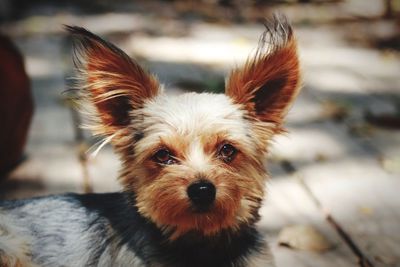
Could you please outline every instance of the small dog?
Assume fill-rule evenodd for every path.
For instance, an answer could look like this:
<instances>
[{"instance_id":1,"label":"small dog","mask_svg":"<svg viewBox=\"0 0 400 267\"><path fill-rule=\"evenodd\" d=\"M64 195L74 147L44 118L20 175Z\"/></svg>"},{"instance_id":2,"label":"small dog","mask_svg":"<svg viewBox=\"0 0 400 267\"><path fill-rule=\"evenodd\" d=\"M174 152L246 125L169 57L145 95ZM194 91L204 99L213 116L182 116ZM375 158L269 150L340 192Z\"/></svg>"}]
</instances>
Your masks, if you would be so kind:
<instances>
[{"instance_id":1,"label":"small dog","mask_svg":"<svg viewBox=\"0 0 400 267\"><path fill-rule=\"evenodd\" d=\"M100 194L68 194L13 201L0 202L0 265L4 267L26 266L98 266L173 267L260 267L275 266L265 241L254 225L259 219L259 211L265 192L265 183L268 176L264 166L269 143L274 134L284 131L282 124L285 114L299 91L299 64L295 37L291 27L284 17L275 17L268 22L256 53L243 66L232 71L226 83L225 94L189 93L178 96L167 96L154 76L146 72L120 49L83 28L66 26L76 42L74 57L80 74L83 109L90 114L90 127L94 134L103 136L112 144L122 163L120 178L125 192Z\"/></svg>"}]
</instances>

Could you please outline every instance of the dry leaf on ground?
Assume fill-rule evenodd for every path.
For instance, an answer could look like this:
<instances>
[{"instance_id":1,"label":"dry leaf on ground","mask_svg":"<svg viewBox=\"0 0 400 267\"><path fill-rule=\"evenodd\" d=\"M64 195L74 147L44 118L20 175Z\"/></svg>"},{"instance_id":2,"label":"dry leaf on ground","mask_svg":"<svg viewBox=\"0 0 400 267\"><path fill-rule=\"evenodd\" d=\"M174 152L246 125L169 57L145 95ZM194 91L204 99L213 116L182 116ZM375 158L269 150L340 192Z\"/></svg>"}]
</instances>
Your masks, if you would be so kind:
<instances>
[{"instance_id":1,"label":"dry leaf on ground","mask_svg":"<svg viewBox=\"0 0 400 267\"><path fill-rule=\"evenodd\" d=\"M279 245L284 246L295 249L311 251L319 252L323 252L328 250L332 248L332 244L317 230L313 226L307 225L292 225L294 226L289 226L282 229L279 235L278 240Z\"/></svg>"}]
</instances>

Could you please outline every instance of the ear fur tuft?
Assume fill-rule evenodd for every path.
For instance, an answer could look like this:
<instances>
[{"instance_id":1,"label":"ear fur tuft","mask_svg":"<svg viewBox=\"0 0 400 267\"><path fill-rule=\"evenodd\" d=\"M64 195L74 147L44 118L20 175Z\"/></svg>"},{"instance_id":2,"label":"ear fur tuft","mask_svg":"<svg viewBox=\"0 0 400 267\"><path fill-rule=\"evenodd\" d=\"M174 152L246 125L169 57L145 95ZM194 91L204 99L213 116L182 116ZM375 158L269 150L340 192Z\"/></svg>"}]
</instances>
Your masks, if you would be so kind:
<instances>
[{"instance_id":1,"label":"ear fur tuft","mask_svg":"<svg viewBox=\"0 0 400 267\"><path fill-rule=\"evenodd\" d=\"M94 110L88 112L92 123L91 128L95 134L110 136L120 129L128 125L131 120L130 115L130 111L141 107L145 100L155 97L159 92L160 87L156 78L142 69L139 64L117 47L83 28L74 26L65 26L65 29L72 35L74 43L74 55L73 60L79 74L78 79L82 98L94 106Z\"/></svg>"},{"instance_id":2,"label":"ear fur tuft","mask_svg":"<svg viewBox=\"0 0 400 267\"><path fill-rule=\"evenodd\" d=\"M265 22L265 31L261 36L258 48L254 56L248 59L242 68L233 70L227 82L226 89L226 94L233 99L235 103L242 104L253 118L263 122L273 123L276 127L276 131L279 131L284 118L291 103L299 91L300 77L299 62L298 58L296 41L291 27L287 20L284 16L274 16L272 20Z\"/></svg>"}]
</instances>

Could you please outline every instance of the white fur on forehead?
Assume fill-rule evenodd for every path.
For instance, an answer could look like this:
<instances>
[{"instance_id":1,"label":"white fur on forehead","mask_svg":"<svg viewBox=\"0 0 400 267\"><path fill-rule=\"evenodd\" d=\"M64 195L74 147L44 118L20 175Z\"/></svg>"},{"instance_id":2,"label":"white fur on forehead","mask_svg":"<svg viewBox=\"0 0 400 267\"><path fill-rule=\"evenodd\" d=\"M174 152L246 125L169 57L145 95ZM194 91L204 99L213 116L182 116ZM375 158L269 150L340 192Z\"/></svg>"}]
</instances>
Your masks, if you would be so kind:
<instances>
[{"instance_id":1,"label":"white fur on forehead","mask_svg":"<svg viewBox=\"0 0 400 267\"><path fill-rule=\"evenodd\" d=\"M143 134L146 141L141 142L139 150L144 150L149 147L160 141L163 136L179 135L184 136L189 136L194 138L206 134L214 134L223 133L227 135L230 139L248 143L249 149L254 148L249 133L251 136L251 128L249 123L244 117L244 110L240 109L238 105L233 103L230 98L222 94L212 94L204 93L200 94L194 93L188 93L178 96L167 96L163 94L149 101L145 104L143 109L136 111L132 114L133 118L139 118L141 122L133 120L133 127L135 128L140 125L141 129L137 129Z\"/></svg>"},{"instance_id":2,"label":"white fur on forehead","mask_svg":"<svg viewBox=\"0 0 400 267\"><path fill-rule=\"evenodd\" d=\"M225 126L222 124L229 123L232 127L231 123L236 122L242 124L243 112L236 107L226 95L189 93L174 97L167 97L163 95L155 99L145 106L144 114L149 117L158 118L175 130L179 133L186 134L193 132L198 132L203 130L207 130L211 126Z\"/></svg>"}]
</instances>

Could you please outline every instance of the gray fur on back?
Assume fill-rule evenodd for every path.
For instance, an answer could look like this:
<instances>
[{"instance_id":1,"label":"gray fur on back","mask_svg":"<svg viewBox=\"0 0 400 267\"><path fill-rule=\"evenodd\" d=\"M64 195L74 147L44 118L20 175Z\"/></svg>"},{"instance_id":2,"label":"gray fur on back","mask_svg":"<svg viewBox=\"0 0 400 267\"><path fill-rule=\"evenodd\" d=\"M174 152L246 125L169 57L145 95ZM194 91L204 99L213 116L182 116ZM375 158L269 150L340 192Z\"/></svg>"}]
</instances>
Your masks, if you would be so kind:
<instances>
[{"instance_id":1,"label":"gray fur on back","mask_svg":"<svg viewBox=\"0 0 400 267\"><path fill-rule=\"evenodd\" d=\"M143 266L133 252L122 246L117 246L118 240L112 234L112 230L106 219L80 205L71 195L63 195L33 199L28 201L6 202L0 206L0 226L2 230L0 236L0 252L11 255L20 252L23 245L26 249L24 253L31 258L33 263L44 267L77 266L123 266ZM10 240L14 240L16 246L21 246L16 248L10 248ZM13 255L18 258L22 255Z\"/></svg>"}]
</instances>

